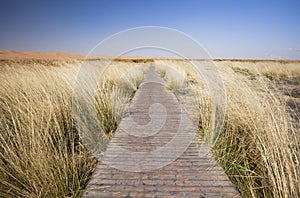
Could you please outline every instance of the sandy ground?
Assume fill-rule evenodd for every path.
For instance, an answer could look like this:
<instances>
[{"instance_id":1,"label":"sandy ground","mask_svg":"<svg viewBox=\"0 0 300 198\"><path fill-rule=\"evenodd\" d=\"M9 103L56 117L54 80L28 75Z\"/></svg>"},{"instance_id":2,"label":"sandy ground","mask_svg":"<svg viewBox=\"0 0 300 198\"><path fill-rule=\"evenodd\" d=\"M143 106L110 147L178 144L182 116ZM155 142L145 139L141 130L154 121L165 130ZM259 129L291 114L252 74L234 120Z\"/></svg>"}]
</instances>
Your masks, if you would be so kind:
<instances>
[{"instance_id":1,"label":"sandy ground","mask_svg":"<svg viewBox=\"0 0 300 198\"><path fill-rule=\"evenodd\" d=\"M65 59L79 59L79 60L84 58L84 56L75 54L69 54L58 52L41 53L39 52L18 52L10 50L0 50L0 59L54 59L58 60Z\"/></svg>"}]
</instances>

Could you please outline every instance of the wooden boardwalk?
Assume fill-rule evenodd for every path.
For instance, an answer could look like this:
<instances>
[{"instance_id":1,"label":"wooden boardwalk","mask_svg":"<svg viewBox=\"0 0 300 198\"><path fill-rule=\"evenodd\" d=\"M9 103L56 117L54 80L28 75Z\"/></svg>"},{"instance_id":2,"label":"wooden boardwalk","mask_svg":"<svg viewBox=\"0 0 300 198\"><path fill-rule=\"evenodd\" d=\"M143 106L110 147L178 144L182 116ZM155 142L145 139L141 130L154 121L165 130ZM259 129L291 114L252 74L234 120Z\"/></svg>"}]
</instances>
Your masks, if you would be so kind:
<instances>
[{"instance_id":1,"label":"wooden boardwalk","mask_svg":"<svg viewBox=\"0 0 300 198\"><path fill-rule=\"evenodd\" d=\"M97 167L82 197L192 197L240 197L240 195L226 175L221 167L213 158L209 147L203 143L200 150L199 143L199 139L195 135L197 130L188 116L179 103L175 95L165 89L165 83L155 72L154 68L151 67L145 79L134 97L127 116L122 120L114 137L109 144L107 149Z\"/></svg>"}]
</instances>

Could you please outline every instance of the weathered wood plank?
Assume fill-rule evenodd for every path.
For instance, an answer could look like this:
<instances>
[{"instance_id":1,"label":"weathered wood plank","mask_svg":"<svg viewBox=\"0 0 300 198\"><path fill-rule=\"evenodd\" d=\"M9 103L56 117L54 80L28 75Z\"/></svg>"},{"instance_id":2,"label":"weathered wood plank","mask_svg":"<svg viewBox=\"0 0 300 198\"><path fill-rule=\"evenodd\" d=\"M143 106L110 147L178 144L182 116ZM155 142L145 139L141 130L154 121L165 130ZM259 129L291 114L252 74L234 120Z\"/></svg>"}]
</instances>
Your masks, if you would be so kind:
<instances>
[{"instance_id":1,"label":"weathered wood plank","mask_svg":"<svg viewBox=\"0 0 300 198\"><path fill-rule=\"evenodd\" d=\"M121 122L119 128L104 154L103 160L100 161L82 197L240 197L240 195L228 178L221 167L212 156L209 146L204 144L200 153L209 153L203 157L199 157L199 139L193 136L187 148L182 142L190 140L192 133L196 133L196 128L192 123L180 105L174 94L166 90L164 81L156 74L153 66L149 71L146 77L135 96L130 107L128 114ZM148 153L155 153L157 149L161 149L171 141L175 142L169 151L163 150L164 152L159 155L145 155ZM173 160L176 150L184 152ZM178 129L185 130L185 133L178 133ZM132 167L137 167L138 170L130 171ZM148 161L140 157L149 157ZM176 135L180 141L174 140ZM165 164L166 160L170 160L170 162ZM138 122L138 126L133 124ZM139 160L144 161L139 164ZM164 164L159 167L160 163Z\"/></svg>"}]
</instances>

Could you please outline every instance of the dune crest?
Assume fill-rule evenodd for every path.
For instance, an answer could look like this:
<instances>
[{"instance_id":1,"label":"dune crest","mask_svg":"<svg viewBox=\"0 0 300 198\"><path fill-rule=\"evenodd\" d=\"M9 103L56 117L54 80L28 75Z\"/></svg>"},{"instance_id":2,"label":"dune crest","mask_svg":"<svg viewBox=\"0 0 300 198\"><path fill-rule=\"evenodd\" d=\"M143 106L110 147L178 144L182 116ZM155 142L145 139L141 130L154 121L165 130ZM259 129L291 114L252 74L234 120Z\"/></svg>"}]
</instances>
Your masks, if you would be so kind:
<instances>
[{"instance_id":1,"label":"dune crest","mask_svg":"<svg viewBox=\"0 0 300 198\"><path fill-rule=\"evenodd\" d=\"M0 50L0 59L53 59L57 60L72 59L84 59L84 57L83 55L75 54L70 54L58 52L50 52L46 53L36 52L19 52L11 50Z\"/></svg>"}]
</instances>

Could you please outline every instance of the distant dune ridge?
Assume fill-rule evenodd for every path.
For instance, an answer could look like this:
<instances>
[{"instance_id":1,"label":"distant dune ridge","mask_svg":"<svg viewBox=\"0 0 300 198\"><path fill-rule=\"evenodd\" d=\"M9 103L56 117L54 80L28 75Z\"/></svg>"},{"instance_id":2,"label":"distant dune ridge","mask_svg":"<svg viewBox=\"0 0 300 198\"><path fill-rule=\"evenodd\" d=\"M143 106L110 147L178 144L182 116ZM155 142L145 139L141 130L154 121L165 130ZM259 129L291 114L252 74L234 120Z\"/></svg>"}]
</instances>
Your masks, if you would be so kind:
<instances>
[{"instance_id":1,"label":"distant dune ridge","mask_svg":"<svg viewBox=\"0 0 300 198\"><path fill-rule=\"evenodd\" d=\"M59 60L66 60L71 59L75 60L94 59L115 59L120 61L131 60L158 60L162 59L167 60L173 60L177 59L178 60L180 58L173 58L153 57L131 56L125 56L115 57L102 55L98 55L90 54L87 56L79 54L71 54L59 52L53 51L55 52L49 52L45 53L39 52L19 52L11 50L0 50L0 60L11 60L32 59L38 59ZM292 62L299 63L300 61L300 60L278 59L245 59L235 58L231 59L225 58L226 59L215 58L214 61L228 61L249 62L263 62L267 61L268 62ZM203 59L194 59L197 60L205 60Z\"/></svg>"},{"instance_id":2,"label":"distant dune ridge","mask_svg":"<svg viewBox=\"0 0 300 198\"><path fill-rule=\"evenodd\" d=\"M84 59L84 56L82 55L74 54L70 54L58 52L50 52L46 53L36 52L20 52L9 50L0 50L0 59L59 59L57 60L66 59Z\"/></svg>"},{"instance_id":3,"label":"distant dune ridge","mask_svg":"<svg viewBox=\"0 0 300 198\"><path fill-rule=\"evenodd\" d=\"M85 55L75 54L71 54L59 52L50 52L46 53L36 52L19 52L11 50L0 50L0 59L6 59L4 60L11 59L41 59L58 60L73 59L82 60L86 58L91 59L114 59L115 57L96 55L91 54L86 57ZM136 56L132 56L128 57L118 57L118 59L144 59L144 57ZM155 59L154 57L150 59Z\"/></svg>"}]
</instances>

